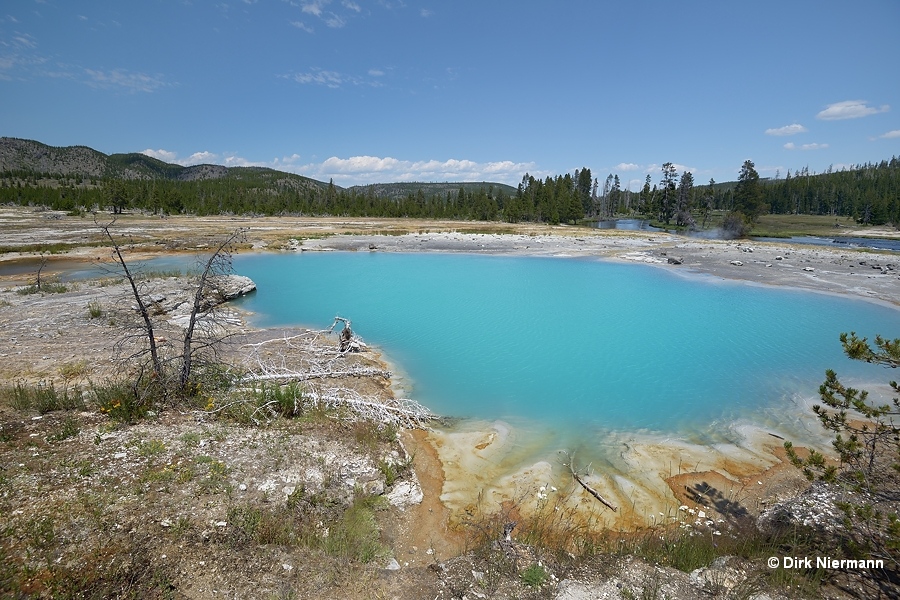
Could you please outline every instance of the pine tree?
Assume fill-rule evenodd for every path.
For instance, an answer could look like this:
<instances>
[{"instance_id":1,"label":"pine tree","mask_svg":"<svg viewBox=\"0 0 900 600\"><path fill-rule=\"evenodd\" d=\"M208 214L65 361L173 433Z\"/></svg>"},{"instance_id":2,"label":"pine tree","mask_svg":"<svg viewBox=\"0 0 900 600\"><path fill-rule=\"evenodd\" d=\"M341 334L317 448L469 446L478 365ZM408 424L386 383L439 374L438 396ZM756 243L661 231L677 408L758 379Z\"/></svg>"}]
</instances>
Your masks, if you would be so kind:
<instances>
[{"instance_id":1,"label":"pine tree","mask_svg":"<svg viewBox=\"0 0 900 600\"><path fill-rule=\"evenodd\" d=\"M751 223L755 223L766 210L766 206L759 180L759 176L752 161L747 159L743 164L734 193L735 210L741 213L749 219Z\"/></svg>"},{"instance_id":2,"label":"pine tree","mask_svg":"<svg viewBox=\"0 0 900 600\"><path fill-rule=\"evenodd\" d=\"M675 186L676 176L676 170L674 166L671 162L666 162L662 167L662 177L660 185L661 190L660 209L659 220L668 225L674 213L675 198L676 184Z\"/></svg>"},{"instance_id":3,"label":"pine tree","mask_svg":"<svg viewBox=\"0 0 900 600\"><path fill-rule=\"evenodd\" d=\"M676 224L679 226L688 226L693 227L695 223L691 213L691 199L694 182L693 181L693 175L688 171L684 171L681 177L678 188L678 195L676 213Z\"/></svg>"}]
</instances>

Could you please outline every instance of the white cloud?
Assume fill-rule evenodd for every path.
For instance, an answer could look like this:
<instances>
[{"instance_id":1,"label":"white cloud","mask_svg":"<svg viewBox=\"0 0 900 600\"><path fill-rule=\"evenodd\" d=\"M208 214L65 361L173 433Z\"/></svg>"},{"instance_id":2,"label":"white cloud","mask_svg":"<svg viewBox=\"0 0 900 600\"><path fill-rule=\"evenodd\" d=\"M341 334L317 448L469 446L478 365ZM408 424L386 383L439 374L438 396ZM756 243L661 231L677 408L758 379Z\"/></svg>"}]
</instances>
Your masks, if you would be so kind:
<instances>
[{"instance_id":1,"label":"white cloud","mask_svg":"<svg viewBox=\"0 0 900 600\"><path fill-rule=\"evenodd\" d=\"M320 163L312 163L305 165L294 171L322 181L333 179L341 185L362 185L370 183L404 181L492 181L514 185L518 182L526 172L536 176L534 163L519 163L511 161L478 162L462 159L415 161L402 160L391 157L356 156L347 158L331 157Z\"/></svg>"},{"instance_id":2,"label":"white cloud","mask_svg":"<svg viewBox=\"0 0 900 600\"><path fill-rule=\"evenodd\" d=\"M421 9L420 12L420 16L423 18L428 18L433 15L433 11L432 11L428 9Z\"/></svg>"},{"instance_id":3,"label":"white cloud","mask_svg":"<svg viewBox=\"0 0 900 600\"><path fill-rule=\"evenodd\" d=\"M177 153L175 152L169 151L162 149L155 150L151 149L147 149L140 152L143 154L162 161L169 163L174 163L177 157Z\"/></svg>"},{"instance_id":4,"label":"white cloud","mask_svg":"<svg viewBox=\"0 0 900 600\"><path fill-rule=\"evenodd\" d=\"M628 171L637 170L640 168L639 165L632 163L620 163L614 167L615 170L620 171Z\"/></svg>"},{"instance_id":5,"label":"white cloud","mask_svg":"<svg viewBox=\"0 0 900 600\"><path fill-rule=\"evenodd\" d=\"M87 77L86 83L92 87L105 89L114 88L124 89L131 92L153 92L168 85L160 76L153 76L137 72L132 72L122 69L114 69L110 71L105 71L89 69L83 69Z\"/></svg>"},{"instance_id":6,"label":"white cloud","mask_svg":"<svg viewBox=\"0 0 900 600\"><path fill-rule=\"evenodd\" d=\"M291 25L308 33L314 33L314 29L311 27L300 21L291 21L290 23Z\"/></svg>"},{"instance_id":7,"label":"white cloud","mask_svg":"<svg viewBox=\"0 0 900 600\"><path fill-rule=\"evenodd\" d=\"M300 8L301 12L321 20L328 28L341 28L345 26L349 19L356 18L363 15L363 10L359 3L353 0L342 0L339 5L334 5L331 0L300 0L299 3L292 0L288 0L291 5ZM301 22L297 21L292 24L311 33L311 29Z\"/></svg>"},{"instance_id":8,"label":"white cloud","mask_svg":"<svg viewBox=\"0 0 900 600\"><path fill-rule=\"evenodd\" d=\"M807 128L799 124L790 125L778 128L772 128L765 130L765 135L780 136L788 136L808 132Z\"/></svg>"},{"instance_id":9,"label":"white cloud","mask_svg":"<svg viewBox=\"0 0 900 600\"><path fill-rule=\"evenodd\" d=\"M321 16L323 6L328 4L329 0L316 0L314 1L301 3L301 8L302 12L316 16Z\"/></svg>"},{"instance_id":10,"label":"white cloud","mask_svg":"<svg viewBox=\"0 0 900 600\"><path fill-rule=\"evenodd\" d=\"M809 144L805 144L798 146L790 142L786 144L785 143L784 148L790 150L814 150L825 149L829 147L828 143L824 144L814 143Z\"/></svg>"},{"instance_id":11,"label":"white cloud","mask_svg":"<svg viewBox=\"0 0 900 600\"><path fill-rule=\"evenodd\" d=\"M301 84L309 84L324 85L331 88L339 88L343 83L347 83L349 79L337 72L317 69L310 72L294 74L288 77Z\"/></svg>"},{"instance_id":12,"label":"white cloud","mask_svg":"<svg viewBox=\"0 0 900 600\"><path fill-rule=\"evenodd\" d=\"M879 136L879 138L886 139L893 139L900 138L900 130L893 130Z\"/></svg>"},{"instance_id":13,"label":"white cloud","mask_svg":"<svg viewBox=\"0 0 900 600\"><path fill-rule=\"evenodd\" d=\"M16 33L12 38L13 46L23 48L32 49L36 47L37 43L32 35L20 33Z\"/></svg>"},{"instance_id":14,"label":"white cloud","mask_svg":"<svg viewBox=\"0 0 900 600\"><path fill-rule=\"evenodd\" d=\"M821 120L839 120L859 118L889 111L890 109L889 105L884 105L880 107L875 107L869 106L866 100L850 100L836 103L829 105L815 116Z\"/></svg>"},{"instance_id":15,"label":"white cloud","mask_svg":"<svg viewBox=\"0 0 900 600\"><path fill-rule=\"evenodd\" d=\"M219 157L214 153L206 151L202 151L193 153L183 164L199 164L210 163L216 160Z\"/></svg>"},{"instance_id":16,"label":"white cloud","mask_svg":"<svg viewBox=\"0 0 900 600\"><path fill-rule=\"evenodd\" d=\"M538 171L534 163L520 163L507 160L503 161L479 162L463 159L409 161L391 157L359 156L344 158L333 156L321 162L303 162L300 155L294 154L266 161L254 161L233 153L218 154L207 151L195 152L182 160L175 151L147 149L141 153L166 162L186 166L201 164L218 164L228 167L266 167L305 176L320 181L334 180L337 185L347 186L409 181L436 182L488 181L516 185L527 172L536 178L549 174Z\"/></svg>"},{"instance_id":17,"label":"white cloud","mask_svg":"<svg viewBox=\"0 0 900 600\"><path fill-rule=\"evenodd\" d=\"M147 149L140 152L143 154L171 164L177 164L183 166L188 166L202 164L218 164L219 155L206 151L195 152L185 159L179 159L177 152L161 149L155 150L151 149Z\"/></svg>"},{"instance_id":18,"label":"white cloud","mask_svg":"<svg viewBox=\"0 0 900 600\"><path fill-rule=\"evenodd\" d=\"M339 88L344 85L348 85L378 87L382 87L383 83L377 79L385 73L376 69L368 71L368 77L345 74L333 71L318 68L314 68L309 71L304 73L296 73L279 76L301 84L322 85L331 88Z\"/></svg>"}]
</instances>

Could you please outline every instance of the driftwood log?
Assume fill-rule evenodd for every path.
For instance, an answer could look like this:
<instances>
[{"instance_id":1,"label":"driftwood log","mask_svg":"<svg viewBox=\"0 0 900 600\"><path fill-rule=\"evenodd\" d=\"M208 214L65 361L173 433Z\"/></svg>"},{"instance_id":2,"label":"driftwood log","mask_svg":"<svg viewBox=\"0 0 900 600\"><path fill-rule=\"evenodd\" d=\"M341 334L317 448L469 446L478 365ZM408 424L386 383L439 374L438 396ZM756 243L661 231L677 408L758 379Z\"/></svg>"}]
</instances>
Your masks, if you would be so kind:
<instances>
[{"instance_id":1,"label":"driftwood log","mask_svg":"<svg viewBox=\"0 0 900 600\"><path fill-rule=\"evenodd\" d=\"M579 474L578 474L574 464L574 455L570 455L568 452L564 452L568 459L566 466L577 483L585 490L597 500L610 509L616 513L618 508L608 501L598 492L586 483Z\"/></svg>"}]
</instances>

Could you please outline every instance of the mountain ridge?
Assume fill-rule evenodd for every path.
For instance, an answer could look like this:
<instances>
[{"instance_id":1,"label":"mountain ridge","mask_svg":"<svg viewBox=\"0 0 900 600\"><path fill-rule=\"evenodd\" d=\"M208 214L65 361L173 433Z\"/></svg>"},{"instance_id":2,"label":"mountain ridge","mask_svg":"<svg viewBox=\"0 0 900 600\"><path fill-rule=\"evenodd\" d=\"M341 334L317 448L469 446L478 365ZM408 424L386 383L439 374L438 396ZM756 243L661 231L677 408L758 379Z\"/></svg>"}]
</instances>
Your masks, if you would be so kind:
<instances>
[{"instance_id":1,"label":"mountain ridge","mask_svg":"<svg viewBox=\"0 0 900 600\"><path fill-rule=\"evenodd\" d=\"M185 166L166 162L138 152L106 154L86 146L80 145L56 147L34 140L0 136L0 173L20 172L35 175L141 180L197 181L228 178L242 179L249 174L263 179L276 186L296 189L317 188L324 190L333 185L335 189L365 193L370 190L378 197L398 198L422 189L427 195L455 193L461 188L468 192L491 187L510 195L515 193L516 187L494 182L391 182L343 187L304 176L265 167L228 167L212 164L204 164Z\"/></svg>"}]
</instances>

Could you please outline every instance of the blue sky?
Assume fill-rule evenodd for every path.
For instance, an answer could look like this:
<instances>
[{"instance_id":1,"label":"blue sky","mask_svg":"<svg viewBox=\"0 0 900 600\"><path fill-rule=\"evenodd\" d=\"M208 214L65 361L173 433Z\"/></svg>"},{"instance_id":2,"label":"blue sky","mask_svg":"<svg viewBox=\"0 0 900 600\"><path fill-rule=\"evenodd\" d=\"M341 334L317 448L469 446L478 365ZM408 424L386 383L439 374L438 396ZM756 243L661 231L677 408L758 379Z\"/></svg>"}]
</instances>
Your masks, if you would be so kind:
<instances>
[{"instance_id":1,"label":"blue sky","mask_svg":"<svg viewBox=\"0 0 900 600\"><path fill-rule=\"evenodd\" d=\"M814 172L900 156L900 0L685 1L323 0L153 0L131 1L6 0L0 8L0 135L33 139L55 146L86 145L106 153L143 152L170 162L269 166L345 186L377 182L485 180L516 184L526 172L543 178L588 166L601 181L611 172L636 189L648 173L658 183L662 162L693 172L696 183L735 180L745 159L752 159L764 178L806 167Z\"/></svg>"}]
</instances>

